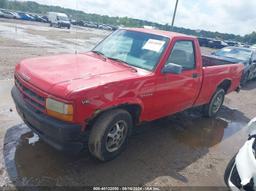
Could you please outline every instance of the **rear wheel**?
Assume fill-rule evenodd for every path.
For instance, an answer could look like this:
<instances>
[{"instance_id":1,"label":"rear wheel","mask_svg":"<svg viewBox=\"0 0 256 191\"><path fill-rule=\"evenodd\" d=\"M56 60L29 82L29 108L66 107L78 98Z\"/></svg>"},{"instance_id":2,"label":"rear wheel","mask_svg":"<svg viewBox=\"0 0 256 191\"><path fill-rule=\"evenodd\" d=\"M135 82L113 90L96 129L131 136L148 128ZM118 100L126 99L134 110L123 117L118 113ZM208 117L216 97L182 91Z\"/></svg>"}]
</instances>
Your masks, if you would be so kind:
<instances>
[{"instance_id":1,"label":"rear wheel","mask_svg":"<svg viewBox=\"0 0 256 191\"><path fill-rule=\"evenodd\" d=\"M247 82L249 79L249 72L245 73L242 77L241 82L241 86L245 86Z\"/></svg>"},{"instance_id":2,"label":"rear wheel","mask_svg":"<svg viewBox=\"0 0 256 191\"><path fill-rule=\"evenodd\" d=\"M225 90L221 88L219 88L214 94L211 99L211 100L208 104L203 107L203 115L207 117L212 117L216 115L220 109L223 104L225 96Z\"/></svg>"},{"instance_id":3,"label":"rear wheel","mask_svg":"<svg viewBox=\"0 0 256 191\"><path fill-rule=\"evenodd\" d=\"M108 161L115 158L117 156L126 148L127 144L128 136L130 135L132 127L132 118L130 114L126 111L121 109L116 109L102 114L96 121L93 126L89 139L89 150L92 155L101 161Z\"/></svg>"}]
</instances>

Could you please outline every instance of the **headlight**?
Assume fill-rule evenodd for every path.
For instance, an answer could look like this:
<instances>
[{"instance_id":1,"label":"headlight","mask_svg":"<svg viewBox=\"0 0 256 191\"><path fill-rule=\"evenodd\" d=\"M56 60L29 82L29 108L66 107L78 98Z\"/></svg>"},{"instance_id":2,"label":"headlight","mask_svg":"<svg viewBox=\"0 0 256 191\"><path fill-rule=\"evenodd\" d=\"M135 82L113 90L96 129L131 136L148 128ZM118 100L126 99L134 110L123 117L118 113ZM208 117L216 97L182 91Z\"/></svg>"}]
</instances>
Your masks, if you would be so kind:
<instances>
[{"instance_id":1,"label":"headlight","mask_svg":"<svg viewBox=\"0 0 256 191\"><path fill-rule=\"evenodd\" d=\"M72 121L73 119L73 106L72 104L68 104L49 98L46 99L46 104L47 114L56 118L66 121Z\"/></svg>"},{"instance_id":2,"label":"headlight","mask_svg":"<svg viewBox=\"0 0 256 191\"><path fill-rule=\"evenodd\" d=\"M247 128L249 135L250 136L256 135L256 118L252 119L248 124L247 127L248 129Z\"/></svg>"}]
</instances>

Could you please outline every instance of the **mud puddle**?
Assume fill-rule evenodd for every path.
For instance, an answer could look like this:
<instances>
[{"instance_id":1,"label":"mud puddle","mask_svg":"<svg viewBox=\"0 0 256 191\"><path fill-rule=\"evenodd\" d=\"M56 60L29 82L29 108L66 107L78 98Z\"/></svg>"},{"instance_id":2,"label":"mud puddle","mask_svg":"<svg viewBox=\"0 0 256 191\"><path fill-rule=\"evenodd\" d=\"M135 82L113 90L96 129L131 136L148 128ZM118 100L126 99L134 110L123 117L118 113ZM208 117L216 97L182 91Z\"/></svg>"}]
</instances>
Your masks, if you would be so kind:
<instances>
[{"instance_id":1,"label":"mud puddle","mask_svg":"<svg viewBox=\"0 0 256 191\"><path fill-rule=\"evenodd\" d=\"M12 117L16 114L12 112L15 110L13 102L11 98L11 88L12 88L14 84L13 80L0 80L0 114L0 122L3 123L3 118Z\"/></svg>"},{"instance_id":2,"label":"mud puddle","mask_svg":"<svg viewBox=\"0 0 256 191\"><path fill-rule=\"evenodd\" d=\"M160 176L167 175L181 181L187 182L178 172L184 169L196 161L209 153L211 148L214 147L225 152L234 152L223 143L226 139L232 138L234 143L241 144L233 138L244 126L249 120L238 111L224 107L217 118L211 119L202 118L199 113L190 112L186 112L167 118L159 120L140 126L140 130L136 131L131 138L128 148L121 156L114 160L103 164L90 157L88 151L75 155L66 155L55 150L40 140L23 124L14 126L8 130L5 136L5 140L4 157L7 170L11 179L16 186L35 185L47 186L56 185L63 186L114 185L143 185L151 181Z\"/></svg>"}]
</instances>

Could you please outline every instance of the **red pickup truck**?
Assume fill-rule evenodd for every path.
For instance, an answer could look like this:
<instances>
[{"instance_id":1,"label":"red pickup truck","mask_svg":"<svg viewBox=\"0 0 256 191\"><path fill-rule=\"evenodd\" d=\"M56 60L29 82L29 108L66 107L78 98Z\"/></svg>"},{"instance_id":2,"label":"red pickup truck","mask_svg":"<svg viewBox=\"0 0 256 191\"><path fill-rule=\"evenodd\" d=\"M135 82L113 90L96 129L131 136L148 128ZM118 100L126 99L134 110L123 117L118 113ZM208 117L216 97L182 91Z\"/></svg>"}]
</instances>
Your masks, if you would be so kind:
<instances>
[{"instance_id":1,"label":"red pickup truck","mask_svg":"<svg viewBox=\"0 0 256 191\"><path fill-rule=\"evenodd\" d=\"M15 85L12 90L12 95L18 112L26 124L43 140L57 149L65 151L79 151L87 145L91 154L103 162L114 158L126 147L128 138L136 124L161 118L193 107L202 106L203 115L210 117L215 115L222 106L225 94L238 89L244 65L214 57L202 56L197 38L181 34L164 31L144 29L120 29L110 35L101 42L90 52L79 54L69 54L27 59L17 64L15 71Z\"/></svg>"}]
</instances>

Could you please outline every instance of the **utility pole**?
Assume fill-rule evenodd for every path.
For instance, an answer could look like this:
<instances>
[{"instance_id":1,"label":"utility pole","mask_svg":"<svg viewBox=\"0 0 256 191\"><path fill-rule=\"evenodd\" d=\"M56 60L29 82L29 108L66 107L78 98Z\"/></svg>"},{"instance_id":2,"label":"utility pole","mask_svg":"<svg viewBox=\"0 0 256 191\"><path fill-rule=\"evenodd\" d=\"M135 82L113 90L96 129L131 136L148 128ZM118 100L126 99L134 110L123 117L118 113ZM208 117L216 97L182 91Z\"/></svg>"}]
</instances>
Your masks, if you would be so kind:
<instances>
[{"instance_id":1,"label":"utility pole","mask_svg":"<svg viewBox=\"0 0 256 191\"><path fill-rule=\"evenodd\" d=\"M174 24L177 10L179 0L176 0L176 2L173 16L172 20L171 31L173 31Z\"/></svg>"}]
</instances>

